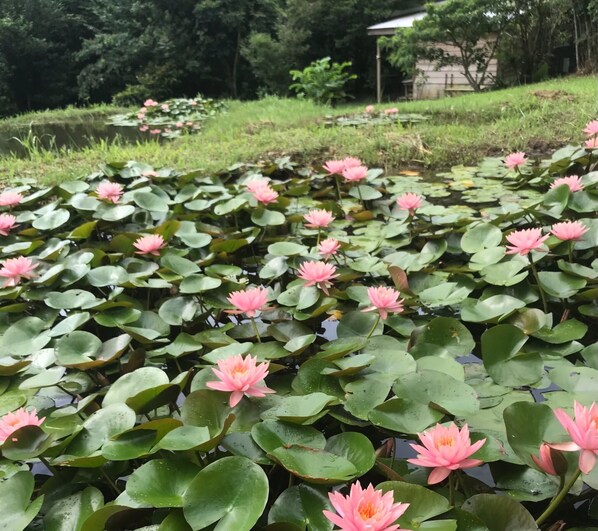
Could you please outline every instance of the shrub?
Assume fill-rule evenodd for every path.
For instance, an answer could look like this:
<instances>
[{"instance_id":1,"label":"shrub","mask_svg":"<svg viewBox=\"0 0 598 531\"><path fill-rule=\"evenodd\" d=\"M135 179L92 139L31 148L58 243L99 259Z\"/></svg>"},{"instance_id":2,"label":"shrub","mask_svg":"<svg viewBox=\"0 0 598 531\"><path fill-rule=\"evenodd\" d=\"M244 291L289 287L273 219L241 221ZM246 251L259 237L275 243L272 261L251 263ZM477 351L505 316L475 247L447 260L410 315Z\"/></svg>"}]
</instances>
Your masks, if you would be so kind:
<instances>
[{"instance_id":1,"label":"shrub","mask_svg":"<svg viewBox=\"0 0 598 531\"><path fill-rule=\"evenodd\" d=\"M300 97L304 97L323 104L331 104L338 100L344 99L348 97L344 90L346 83L351 80L358 77L343 71L351 66L351 62L337 63L331 63L331 58L327 57L322 59L315 61L301 71L297 70L291 70L290 75L295 82L289 87Z\"/></svg>"}]
</instances>

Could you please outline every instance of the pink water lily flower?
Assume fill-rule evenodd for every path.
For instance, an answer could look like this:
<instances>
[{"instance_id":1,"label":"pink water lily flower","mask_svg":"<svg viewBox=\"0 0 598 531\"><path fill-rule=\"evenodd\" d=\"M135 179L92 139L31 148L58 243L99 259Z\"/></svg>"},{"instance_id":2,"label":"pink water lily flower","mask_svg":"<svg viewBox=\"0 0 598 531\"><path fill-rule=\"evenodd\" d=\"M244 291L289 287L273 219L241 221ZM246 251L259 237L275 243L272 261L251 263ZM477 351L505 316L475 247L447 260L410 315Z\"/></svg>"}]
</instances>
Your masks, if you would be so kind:
<instances>
[{"instance_id":1,"label":"pink water lily flower","mask_svg":"<svg viewBox=\"0 0 598 531\"><path fill-rule=\"evenodd\" d=\"M159 250L165 247L166 243L161 235L149 235L141 237L133 243L134 247L139 250L134 253L142 255L149 254L156 256L159 256Z\"/></svg>"},{"instance_id":2,"label":"pink water lily flower","mask_svg":"<svg viewBox=\"0 0 598 531\"><path fill-rule=\"evenodd\" d=\"M13 287L20 283L22 278L27 279L31 279L37 276L33 271L38 265L33 263L30 259L22 256L15 258L9 258L4 261L0 270L0 277L4 277L6 279L2 287Z\"/></svg>"},{"instance_id":3,"label":"pink water lily flower","mask_svg":"<svg viewBox=\"0 0 598 531\"><path fill-rule=\"evenodd\" d=\"M271 309L266 306L269 293L267 288L261 286L257 287L231 292L227 299L236 308L233 310L226 310L226 313L233 314L245 314L249 317L255 317L257 311L265 311Z\"/></svg>"},{"instance_id":4,"label":"pink water lily flower","mask_svg":"<svg viewBox=\"0 0 598 531\"><path fill-rule=\"evenodd\" d=\"M428 484L436 484L447 478L452 470L473 468L480 465L484 462L476 458L471 460L470 456L480 449L487 439L482 439L472 444L470 439L469 430L466 423L460 430L453 421L448 427L437 425L418 435L423 446L413 443L409 445L418 452L418 457L407 460L411 463L420 466L434 468L428 479Z\"/></svg>"},{"instance_id":5,"label":"pink water lily flower","mask_svg":"<svg viewBox=\"0 0 598 531\"><path fill-rule=\"evenodd\" d=\"M377 287L370 287L367 291L371 304L372 305L360 311L365 312L378 311L381 319L385 321L388 316L388 313L399 313L403 311L403 300L399 300L400 294L397 290L392 288L383 286Z\"/></svg>"},{"instance_id":6,"label":"pink water lily flower","mask_svg":"<svg viewBox=\"0 0 598 531\"><path fill-rule=\"evenodd\" d=\"M358 158L354 157L346 157L343 161L343 162L345 169L354 167L361 166L363 165L362 161Z\"/></svg>"},{"instance_id":7,"label":"pink water lily flower","mask_svg":"<svg viewBox=\"0 0 598 531\"><path fill-rule=\"evenodd\" d=\"M12 229L16 226L16 217L12 215L8 214L0 214L0 235L7 236Z\"/></svg>"},{"instance_id":8,"label":"pink water lily flower","mask_svg":"<svg viewBox=\"0 0 598 531\"><path fill-rule=\"evenodd\" d=\"M583 130L584 133L588 136L593 136L598 135L598 120L592 120L586 124L586 126Z\"/></svg>"},{"instance_id":9,"label":"pink water lily flower","mask_svg":"<svg viewBox=\"0 0 598 531\"><path fill-rule=\"evenodd\" d=\"M318 249L318 253L323 256L326 261L332 256L337 254L340 248L340 242L334 238L328 238L319 243Z\"/></svg>"},{"instance_id":10,"label":"pink water lily flower","mask_svg":"<svg viewBox=\"0 0 598 531\"><path fill-rule=\"evenodd\" d=\"M365 108L365 112L368 114L372 114L375 110L375 107L372 105L367 105Z\"/></svg>"},{"instance_id":11,"label":"pink water lily flower","mask_svg":"<svg viewBox=\"0 0 598 531\"><path fill-rule=\"evenodd\" d=\"M106 201L111 202L115 204L119 201L123 193L123 188L120 184L107 181L102 181L96 189L96 193L99 198Z\"/></svg>"},{"instance_id":12,"label":"pink water lily flower","mask_svg":"<svg viewBox=\"0 0 598 531\"><path fill-rule=\"evenodd\" d=\"M579 221L567 221L553 224L551 228L551 233L562 241L577 241L583 238L582 237L589 229Z\"/></svg>"},{"instance_id":13,"label":"pink water lily flower","mask_svg":"<svg viewBox=\"0 0 598 531\"><path fill-rule=\"evenodd\" d=\"M524 152L516 152L510 154L506 157L504 162L506 167L510 169L515 169L525 164L528 160Z\"/></svg>"},{"instance_id":14,"label":"pink water lily flower","mask_svg":"<svg viewBox=\"0 0 598 531\"><path fill-rule=\"evenodd\" d=\"M240 355L236 355L217 361L218 369L211 369L220 381L207 382L206 386L211 389L226 392L231 392L229 400L229 404L231 408L235 407L241 400L243 396L263 397L267 394L276 392L264 385L257 385L263 381L268 374L269 362L257 364L257 356L254 358L248 355L244 358Z\"/></svg>"},{"instance_id":15,"label":"pink water lily flower","mask_svg":"<svg viewBox=\"0 0 598 531\"><path fill-rule=\"evenodd\" d=\"M506 236L507 241L511 244L507 246L506 254L517 254L524 256L534 250L538 250L549 236L549 235L542 236L542 232L540 228L530 228L532 229L527 229L515 231Z\"/></svg>"},{"instance_id":16,"label":"pink water lily flower","mask_svg":"<svg viewBox=\"0 0 598 531\"><path fill-rule=\"evenodd\" d=\"M328 173L328 174L332 175L336 174L341 175L345 168L345 164L344 160L329 160L322 166Z\"/></svg>"},{"instance_id":17,"label":"pink water lily flower","mask_svg":"<svg viewBox=\"0 0 598 531\"><path fill-rule=\"evenodd\" d=\"M266 178L255 178L250 180L245 183L246 190L251 193L252 193L259 189L266 187L270 185L270 180Z\"/></svg>"},{"instance_id":18,"label":"pink water lily flower","mask_svg":"<svg viewBox=\"0 0 598 531\"><path fill-rule=\"evenodd\" d=\"M150 107L154 107L158 105L158 102L150 98L151 99L147 99L144 103L144 107L148 108Z\"/></svg>"},{"instance_id":19,"label":"pink water lily flower","mask_svg":"<svg viewBox=\"0 0 598 531\"><path fill-rule=\"evenodd\" d=\"M398 108L389 108L384 110L386 116L387 115L398 114L399 111Z\"/></svg>"},{"instance_id":20,"label":"pink water lily flower","mask_svg":"<svg viewBox=\"0 0 598 531\"><path fill-rule=\"evenodd\" d=\"M571 192L575 192L583 190L584 188L580 177L576 175L571 175L569 176L563 177L555 179L550 185L550 189L553 189L559 186L564 185L568 186Z\"/></svg>"},{"instance_id":21,"label":"pink water lily flower","mask_svg":"<svg viewBox=\"0 0 598 531\"><path fill-rule=\"evenodd\" d=\"M137 116L138 120L144 120L145 118L145 114L143 113L138 113Z\"/></svg>"},{"instance_id":22,"label":"pink water lily flower","mask_svg":"<svg viewBox=\"0 0 598 531\"><path fill-rule=\"evenodd\" d=\"M550 444L551 447L564 451L581 451L579 458L579 468L585 474L589 474L595 466L598 452L598 406L595 401L588 409L576 401L574 403L574 420L562 409L556 409L554 412L558 420L568 433L572 440L571 442L563 443Z\"/></svg>"},{"instance_id":23,"label":"pink water lily flower","mask_svg":"<svg viewBox=\"0 0 598 531\"><path fill-rule=\"evenodd\" d=\"M365 166L352 166L347 168L341 173L347 182L357 182L362 180L367 177L368 168Z\"/></svg>"},{"instance_id":24,"label":"pink water lily flower","mask_svg":"<svg viewBox=\"0 0 598 531\"><path fill-rule=\"evenodd\" d=\"M586 140L584 144L586 149L597 149L598 147L598 136L596 136Z\"/></svg>"},{"instance_id":25,"label":"pink water lily flower","mask_svg":"<svg viewBox=\"0 0 598 531\"><path fill-rule=\"evenodd\" d=\"M178 128L182 128L184 125L184 123L182 122L178 122L174 125Z\"/></svg>"},{"instance_id":26,"label":"pink water lily flower","mask_svg":"<svg viewBox=\"0 0 598 531\"><path fill-rule=\"evenodd\" d=\"M302 279L307 281L305 285L307 287L315 285L323 291L327 295L329 295L328 288L333 286L332 279L339 277L336 273L336 268L333 264L317 261L307 261L302 263L298 270L298 278Z\"/></svg>"},{"instance_id":27,"label":"pink water lily flower","mask_svg":"<svg viewBox=\"0 0 598 531\"><path fill-rule=\"evenodd\" d=\"M396 201L398 207L402 210L407 210L412 217L416 210L421 207L423 198L415 193L407 192L398 197Z\"/></svg>"},{"instance_id":28,"label":"pink water lily flower","mask_svg":"<svg viewBox=\"0 0 598 531\"><path fill-rule=\"evenodd\" d=\"M266 205L273 202L276 202L279 196L277 192L268 185L267 185L254 189L252 196L259 202Z\"/></svg>"},{"instance_id":29,"label":"pink water lily flower","mask_svg":"<svg viewBox=\"0 0 598 531\"><path fill-rule=\"evenodd\" d=\"M149 126L145 125L143 125L139 127L139 131L141 132L145 132L149 130Z\"/></svg>"},{"instance_id":30,"label":"pink water lily flower","mask_svg":"<svg viewBox=\"0 0 598 531\"><path fill-rule=\"evenodd\" d=\"M305 214L304 218L308 223L305 224L306 227L314 229L318 228L324 228L329 226L335 218L331 212L326 210L320 209L314 209Z\"/></svg>"},{"instance_id":31,"label":"pink water lily flower","mask_svg":"<svg viewBox=\"0 0 598 531\"><path fill-rule=\"evenodd\" d=\"M17 430L26 426L40 426L46 418L39 418L37 415L37 411L34 409L29 412L23 408L17 410L6 414L0 418L0 444L2 444Z\"/></svg>"},{"instance_id":32,"label":"pink water lily flower","mask_svg":"<svg viewBox=\"0 0 598 531\"><path fill-rule=\"evenodd\" d=\"M9 191L4 192L0 193L0 206L14 206L20 203L24 199L21 193Z\"/></svg>"},{"instance_id":33,"label":"pink water lily flower","mask_svg":"<svg viewBox=\"0 0 598 531\"><path fill-rule=\"evenodd\" d=\"M164 111L168 111L169 109L169 105L167 104L163 104L162 103L161 108Z\"/></svg>"},{"instance_id":34,"label":"pink water lily flower","mask_svg":"<svg viewBox=\"0 0 598 531\"><path fill-rule=\"evenodd\" d=\"M539 449L539 456L532 454L531 457L535 464L544 472L551 475L558 475L555 468L552 458L551 451L557 451L552 449L547 443L542 443Z\"/></svg>"},{"instance_id":35,"label":"pink water lily flower","mask_svg":"<svg viewBox=\"0 0 598 531\"><path fill-rule=\"evenodd\" d=\"M371 483L365 490L361 486L358 481L351 486L349 495L345 496L337 491L328 494L331 503L336 511L336 513L327 510L323 511L324 516L343 531L394 531L400 528L399 524L395 524L396 520L402 516L409 507L409 503L395 503L393 491L384 493L380 490L376 490Z\"/></svg>"}]
</instances>

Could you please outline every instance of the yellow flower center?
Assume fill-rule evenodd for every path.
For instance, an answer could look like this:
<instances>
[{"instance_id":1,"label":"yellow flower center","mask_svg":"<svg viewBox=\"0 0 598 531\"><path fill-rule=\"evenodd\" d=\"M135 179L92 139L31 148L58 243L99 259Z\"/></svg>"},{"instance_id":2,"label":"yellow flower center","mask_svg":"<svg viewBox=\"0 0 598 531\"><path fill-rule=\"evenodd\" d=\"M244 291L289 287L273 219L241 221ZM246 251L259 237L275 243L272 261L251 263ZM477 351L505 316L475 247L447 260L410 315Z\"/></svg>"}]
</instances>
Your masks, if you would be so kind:
<instances>
[{"instance_id":1,"label":"yellow flower center","mask_svg":"<svg viewBox=\"0 0 598 531\"><path fill-rule=\"evenodd\" d=\"M454 438L451 436L446 435L448 436L441 437L437 440L436 445L437 449L438 447L447 446L453 446L455 442Z\"/></svg>"},{"instance_id":2,"label":"yellow flower center","mask_svg":"<svg viewBox=\"0 0 598 531\"><path fill-rule=\"evenodd\" d=\"M598 416L595 417L594 416L590 422L590 426L593 430L598 432Z\"/></svg>"},{"instance_id":3,"label":"yellow flower center","mask_svg":"<svg viewBox=\"0 0 598 531\"><path fill-rule=\"evenodd\" d=\"M358 509L358 513L363 520L367 520L373 517L377 512L376 506L370 502L361 503Z\"/></svg>"},{"instance_id":4,"label":"yellow flower center","mask_svg":"<svg viewBox=\"0 0 598 531\"><path fill-rule=\"evenodd\" d=\"M232 374L233 376L242 375L246 374L248 371L247 367L243 365L240 364L235 366L232 370Z\"/></svg>"}]
</instances>

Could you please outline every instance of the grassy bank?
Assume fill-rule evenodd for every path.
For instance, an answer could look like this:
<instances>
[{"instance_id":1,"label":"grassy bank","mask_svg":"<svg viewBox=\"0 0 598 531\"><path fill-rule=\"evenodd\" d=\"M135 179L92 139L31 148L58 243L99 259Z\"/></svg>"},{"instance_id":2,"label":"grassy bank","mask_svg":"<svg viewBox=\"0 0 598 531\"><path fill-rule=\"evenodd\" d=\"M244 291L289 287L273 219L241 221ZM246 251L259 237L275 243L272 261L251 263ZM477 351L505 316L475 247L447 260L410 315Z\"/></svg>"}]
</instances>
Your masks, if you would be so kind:
<instances>
[{"instance_id":1,"label":"grassy bank","mask_svg":"<svg viewBox=\"0 0 598 531\"><path fill-rule=\"evenodd\" d=\"M254 102L230 102L228 113L207 123L203 134L185 137L166 144L154 142L136 145L103 144L77 152L35 152L29 160L0 159L0 174L6 179L23 176L52 181L83 175L95 170L102 161L136 159L158 166L168 166L184 169L202 168L208 171L216 171L240 161L254 161L286 155L307 162L319 162L331 157L350 155L360 156L368 164L391 168L420 164L435 170L453 165L473 163L487 155L495 155L517 150L541 153L580 138L582 125L597 115L598 84L594 77L576 77L556 80L535 85L432 101L399 103L401 112L424 113L430 117L429 121L407 128L393 126L329 127L325 125L325 116L361 112L362 105L351 105L332 109L315 105L306 101L269 98ZM85 119L85 114L94 110L59 111L64 117ZM36 119L49 121L57 112L37 113ZM6 123L0 122L0 131Z\"/></svg>"}]
</instances>

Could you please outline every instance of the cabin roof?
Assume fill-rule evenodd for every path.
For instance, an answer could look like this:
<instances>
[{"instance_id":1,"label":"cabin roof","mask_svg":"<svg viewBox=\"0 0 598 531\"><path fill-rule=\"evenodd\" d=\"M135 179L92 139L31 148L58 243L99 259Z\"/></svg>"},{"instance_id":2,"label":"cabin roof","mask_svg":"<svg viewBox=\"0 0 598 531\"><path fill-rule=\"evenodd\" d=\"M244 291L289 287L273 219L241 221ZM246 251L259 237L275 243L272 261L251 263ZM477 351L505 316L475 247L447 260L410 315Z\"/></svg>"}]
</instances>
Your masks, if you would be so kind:
<instances>
[{"instance_id":1,"label":"cabin roof","mask_svg":"<svg viewBox=\"0 0 598 531\"><path fill-rule=\"evenodd\" d=\"M420 7L404 12L402 16L388 20L384 22L376 24L367 28L368 35L375 36L394 35L397 29L412 27L415 21L423 19L426 15L425 6ZM441 0L440 4L445 3Z\"/></svg>"}]
</instances>

